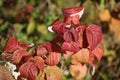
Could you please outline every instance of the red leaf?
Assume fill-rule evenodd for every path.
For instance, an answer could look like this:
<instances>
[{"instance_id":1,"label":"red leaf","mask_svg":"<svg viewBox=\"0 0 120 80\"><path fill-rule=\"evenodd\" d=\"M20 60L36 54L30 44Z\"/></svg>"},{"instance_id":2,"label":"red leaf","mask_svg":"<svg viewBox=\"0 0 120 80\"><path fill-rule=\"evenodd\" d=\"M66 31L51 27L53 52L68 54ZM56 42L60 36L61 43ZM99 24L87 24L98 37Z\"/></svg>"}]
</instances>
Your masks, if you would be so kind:
<instances>
[{"instance_id":1,"label":"red leaf","mask_svg":"<svg viewBox=\"0 0 120 80\"><path fill-rule=\"evenodd\" d=\"M74 14L79 12L83 10L85 8L81 7L75 7L73 8L63 8L62 11L67 14Z\"/></svg>"},{"instance_id":2,"label":"red leaf","mask_svg":"<svg viewBox=\"0 0 120 80\"><path fill-rule=\"evenodd\" d=\"M50 42L52 43L56 43L63 42L63 37L59 35L58 35Z\"/></svg>"},{"instance_id":3,"label":"red leaf","mask_svg":"<svg viewBox=\"0 0 120 80\"><path fill-rule=\"evenodd\" d=\"M54 43L52 45L52 52L61 52L61 47L58 45Z\"/></svg>"},{"instance_id":4,"label":"red leaf","mask_svg":"<svg viewBox=\"0 0 120 80\"><path fill-rule=\"evenodd\" d=\"M99 27L95 25L89 25L86 29L86 35L89 46L92 51L101 41L102 39L102 32L100 28L101 27Z\"/></svg>"},{"instance_id":5,"label":"red leaf","mask_svg":"<svg viewBox=\"0 0 120 80\"><path fill-rule=\"evenodd\" d=\"M3 52L6 53L7 52L11 52L17 49L18 47L18 40L17 42L16 38L12 37L10 37L7 42L6 44Z\"/></svg>"},{"instance_id":6,"label":"red leaf","mask_svg":"<svg viewBox=\"0 0 120 80\"><path fill-rule=\"evenodd\" d=\"M24 63L19 69L20 73L20 77L21 76L28 79L29 80L35 80L36 76L37 78L38 71L37 67L31 62L28 62Z\"/></svg>"},{"instance_id":7,"label":"red leaf","mask_svg":"<svg viewBox=\"0 0 120 80\"><path fill-rule=\"evenodd\" d=\"M35 64L43 73L44 67L44 60L39 56L35 56L34 59Z\"/></svg>"},{"instance_id":8,"label":"red leaf","mask_svg":"<svg viewBox=\"0 0 120 80\"><path fill-rule=\"evenodd\" d=\"M65 32L63 37L65 41L69 43L73 41L71 33L68 31Z\"/></svg>"},{"instance_id":9,"label":"red leaf","mask_svg":"<svg viewBox=\"0 0 120 80\"><path fill-rule=\"evenodd\" d=\"M69 43L73 41L77 41L78 40L78 36L77 31L73 28L71 28L71 29L65 32L63 37L65 41Z\"/></svg>"},{"instance_id":10,"label":"red leaf","mask_svg":"<svg viewBox=\"0 0 120 80\"><path fill-rule=\"evenodd\" d=\"M45 59L45 63L46 63L51 66L54 66L58 64L60 60L61 56L61 53L55 52L51 52L48 56L46 60Z\"/></svg>"},{"instance_id":11,"label":"red leaf","mask_svg":"<svg viewBox=\"0 0 120 80\"><path fill-rule=\"evenodd\" d=\"M37 46L37 53L35 53L39 56L42 56L47 54L48 52L46 48L42 45L41 44Z\"/></svg>"},{"instance_id":12,"label":"red leaf","mask_svg":"<svg viewBox=\"0 0 120 80\"><path fill-rule=\"evenodd\" d=\"M79 50L79 45L75 42L73 42L69 43L65 42L63 43L61 49L62 47L62 50L74 52L78 52Z\"/></svg>"},{"instance_id":13,"label":"red leaf","mask_svg":"<svg viewBox=\"0 0 120 80\"><path fill-rule=\"evenodd\" d=\"M71 20L72 20L70 15L68 15L66 14L64 19L64 23L69 24L70 24Z\"/></svg>"},{"instance_id":14,"label":"red leaf","mask_svg":"<svg viewBox=\"0 0 120 80\"><path fill-rule=\"evenodd\" d=\"M65 14L64 22L68 24L72 23L71 22L71 21L75 24L79 24L79 20L83 14L84 8L82 7L78 7L76 8L64 8L63 11Z\"/></svg>"},{"instance_id":15,"label":"red leaf","mask_svg":"<svg viewBox=\"0 0 120 80\"><path fill-rule=\"evenodd\" d=\"M46 42L42 45L49 51L53 50L52 49L52 44L50 42Z\"/></svg>"},{"instance_id":16,"label":"red leaf","mask_svg":"<svg viewBox=\"0 0 120 80\"><path fill-rule=\"evenodd\" d=\"M57 19L50 25L52 26L52 30L59 34L63 34L64 33L66 29L65 28L65 24L61 21L59 20L61 19Z\"/></svg>"},{"instance_id":17,"label":"red leaf","mask_svg":"<svg viewBox=\"0 0 120 80\"><path fill-rule=\"evenodd\" d=\"M103 55L104 51L103 44L101 43L99 43L97 47L90 53L89 62L92 66L96 66L101 59Z\"/></svg>"},{"instance_id":18,"label":"red leaf","mask_svg":"<svg viewBox=\"0 0 120 80\"><path fill-rule=\"evenodd\" d=\"M95 48L92 52L92 55L93 53L98 60L99 61L100 61L103 55L104 51L103 46L101 45L97 45L99 46Z\"/></svg>"},{"instance_id":19,"label":"red leaf","mask_svg":"<svg viewBox=\"0 0 120 80\"><path fill-rule=\"evenodd\" d=\"M29 44L23 43L19 43L19 48L22 49L26 49L33 46L35 44Z\"/></svg>"},{"instance_id":20,"label":"red leaf","mask_svg":"<svg viewBox=\"0 0 120 80\"><path fill-rule=\"evenodd\" d=\"M79 25L76 29L76 30L78 34L78 41L77 41L80 48L83 48L83 33L85 29L85 25Z\"/></svg>"},{"instance_id":21,"label":"red leaf","mask_svg":"<svg viewBox=\"0 0 120 80\"><path fill-rule=\"evenodd\" d=\"M24 63L28 61L32 58L34 57L30 55L26 55L28 56L23 56L22 59L21 63Z\"/></svg>"},{"instance_id":22,"label":"red leaf","mask_svg":"<svg viewBox=\"0 0 120 80\"><path fill-rule=\"evenodd\" d=\"M22 57L28 55L28 52L25 50L21 50L19 49L17 50L13 53L12 58L13 63L17 64L21 61Z\"/></svg>"},{"instance_id":23,"label":"red leaf","mask_svg":"<svg viewBox=\"0 0 120 80\"><path fill-rule=\"evenodd\" d=\"M79 24L79 15L76 15L72 17L72 22L75 24Z\"/></svg>"},{"instance_id":24,"label":"red leaf","mask_svg":"<svg viewBox=\"0 0 120 80\"><path fill-rule=\"evenodd\" d=\"M71 35L72 33L73 41L77 42L78 40L78 35L77 31L73 28L71 28L70 31Z\"/></svg>"}]
</instances>

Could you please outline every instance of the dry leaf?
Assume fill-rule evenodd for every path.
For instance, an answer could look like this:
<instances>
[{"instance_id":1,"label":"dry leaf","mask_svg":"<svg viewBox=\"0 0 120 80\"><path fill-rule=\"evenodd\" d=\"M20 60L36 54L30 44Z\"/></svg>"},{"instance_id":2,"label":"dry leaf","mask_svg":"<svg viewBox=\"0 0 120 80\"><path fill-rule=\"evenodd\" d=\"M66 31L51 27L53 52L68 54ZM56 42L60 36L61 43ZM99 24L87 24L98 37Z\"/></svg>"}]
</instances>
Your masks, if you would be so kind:
<instances>
[{"instance_id":1,"label":"dry leaf","mask_svg":"<svg viewBox=\"0 0 120 80\"><path fill-rule=\"evenodd\" d=\"M7 69L8 68L3 67L5 66L0 65L0 80L15 80L11 74Z\"/></svg>"}]
</instances>

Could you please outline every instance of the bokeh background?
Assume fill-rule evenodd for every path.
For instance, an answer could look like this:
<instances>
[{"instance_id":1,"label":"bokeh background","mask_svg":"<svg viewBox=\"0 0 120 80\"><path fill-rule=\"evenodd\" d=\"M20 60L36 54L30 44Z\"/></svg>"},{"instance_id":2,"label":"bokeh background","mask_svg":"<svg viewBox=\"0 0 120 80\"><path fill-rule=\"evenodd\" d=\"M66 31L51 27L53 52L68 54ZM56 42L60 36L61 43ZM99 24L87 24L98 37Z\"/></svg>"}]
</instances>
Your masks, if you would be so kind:
<instances>
[{"instance_id":1,"label":"bokeh background","mask_svg":"<svg viewBox=\"0 0 120 80\"><path fill-rule=\"evenodd\" d=\"M103 34L103 39L104 47L105 51L102 59L100 63L99 63L95 73L94 76L87 75L84 80L120 80L120 0L0 0L0 54L1 54L6 41L9 37L13 36L17 37L18 40L22 42L31 43L36 43L34 44L42 43L46 41L49 41L53 39L55 35L55 33L52 33L47 30L47 27L57 18L64 19L63 14L61 10L63 8L75 7L80 6L84 6L85 10L83 15L81 19L80 20L81 23L86 24L94 24L98 25L102 28ZM74 80L72 77L67 75L69 73L65 72L67 73L63 73L63 80Z\"/></svg>"}]
</instances>

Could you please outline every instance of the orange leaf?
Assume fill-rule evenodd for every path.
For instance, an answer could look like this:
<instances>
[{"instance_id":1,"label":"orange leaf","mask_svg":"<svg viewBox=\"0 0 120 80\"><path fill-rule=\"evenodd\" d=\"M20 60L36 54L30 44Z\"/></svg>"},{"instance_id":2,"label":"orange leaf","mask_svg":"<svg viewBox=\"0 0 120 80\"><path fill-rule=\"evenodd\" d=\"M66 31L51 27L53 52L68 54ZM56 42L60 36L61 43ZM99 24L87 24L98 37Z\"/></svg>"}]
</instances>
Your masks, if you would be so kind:
<instances>
[{"instance_id":1,"label":"orange leaf","mask_svg":"<svg viewBox=\"0 0 120 80\"><path fill-rule=\"evenodd\" d=\"M70 65L70 72L73 77L77 80L80 80L86 76L87 70L87 66L85 64L83 65L80 63L75 65Z\"/></svg>"},{"instance_id":2,"label":"orange leaf","mask_svg":"<svg viewBox=\"0 0 120 80\"><path fill-rule=\"evenodd\" d=\"M77 62L84 63L88 63L89 57L89 50L86 48L84 48L82 49L78 52L73 55L72 56L72 60L76 61Z\"/></svg>"},{"instance_id":3,"label":"orange leaf","mask_svg":"<svg viewBox=\"0 0 120 80\"><path fill-rule=\"evenodd\" d=\"M105 9L99 13L99 17L101 21L109 21L111 17L110 13L108 9Z\"/></svg>"},{"instance_id":4,"label":"orange leaf","mask_svg":"<svg viewBox=\"0 0 120 80\"><path fill-rule=\"evenodd\" d=\"M89 62L92 66L96 66L101 59L103 55L104 51L103 44L102 43L98 43L100 44L90 53Z\"/></svg>"},{"instance_id":5,"label":"orange leaf","mask_svg":"<svg viewBox=\"0 0 120 80\"><path fill-rule=\"evenodd\" d=\"M119 19L111 18L111 22L109 23L109 27L110 31L114 33L114 37L119 43L120 39L120 20Z\"/></svg>"}]
</instances>

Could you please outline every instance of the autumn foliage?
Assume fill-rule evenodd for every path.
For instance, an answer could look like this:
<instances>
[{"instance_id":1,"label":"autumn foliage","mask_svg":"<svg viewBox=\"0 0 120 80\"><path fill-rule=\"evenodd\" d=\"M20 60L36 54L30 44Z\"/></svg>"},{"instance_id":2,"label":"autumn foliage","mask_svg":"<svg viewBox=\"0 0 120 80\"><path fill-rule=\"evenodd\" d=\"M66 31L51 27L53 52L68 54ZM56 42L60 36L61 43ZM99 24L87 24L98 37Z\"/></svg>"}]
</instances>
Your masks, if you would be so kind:
<instances>
[{"instance_id":1,"label":"autumn foliage","mask_svg":"<svg viewBox=\"0 0 120 80\"><path fill-rule=\"evenodd\" d=\"M91 25L87 25L79 23L79 19L80 19L83 13L84 9L83 7L77 7L73 8L63 8L62 10L65 16L63 21L59 20L61 19L56 19L48 28L49 31L54 32L57 34L56 37L52 40L48 42L42 43L44 44L39 44L35 46L31 45L33 44L22 43L18 41L15 37L10 37L6 43L6 44L3 51L2 56L9 61L17 66L17 71L21 72L20 73L19 77L18 75L18 80L23 80L21 79L25 78L29 80L62 80L62 70L60 69L61 65L60 60L61 60L63 56L65 61L66 60L71 57L72 59L70 65L70 70L71 76L72 76L77 80L79 80L85 77L88 70L88 68L87 64L91 65L91 68L95 68L100 60L101 60L104 50L103 49L103 45L101 41L102 39L102 32L100 27L96 25L92 24ZM32 50L30 53L30 49L32 48ZM9 60L7 59L8 57L9 55ZM33 48L33 46L34 47L34 51ZM5 56L8 55L7 57Z\"/></svg>"}]
</instances>

